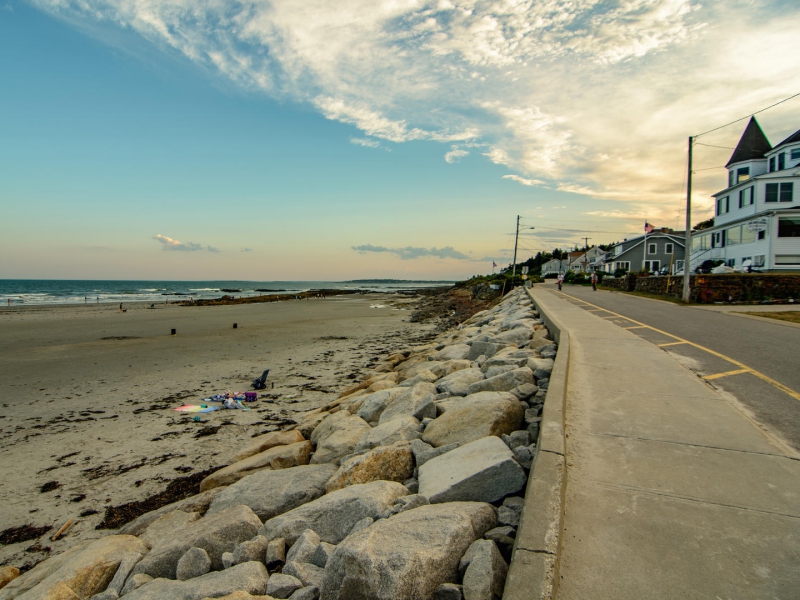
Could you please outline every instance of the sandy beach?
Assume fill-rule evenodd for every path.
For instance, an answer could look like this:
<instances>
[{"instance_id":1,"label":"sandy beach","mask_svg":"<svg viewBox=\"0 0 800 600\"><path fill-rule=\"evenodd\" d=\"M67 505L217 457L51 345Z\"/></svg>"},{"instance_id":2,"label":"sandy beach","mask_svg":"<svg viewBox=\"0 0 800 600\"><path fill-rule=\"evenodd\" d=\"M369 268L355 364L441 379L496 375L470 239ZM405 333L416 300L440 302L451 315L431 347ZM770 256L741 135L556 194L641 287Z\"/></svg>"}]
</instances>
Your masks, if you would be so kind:
<instances>
[{"instance_id":1,"label":"sandy beach","mask_svg":"<svg viewBox=\"0 0 800 600\"><path fill-rule=\"evenodd\" d=\"M373 357L423 341L434 326L408 322L412 297L368 294L262 304L204 307L126 305L127 312L120 313L117 305L23 307L0 310L0 446L3 478L0 487L0 532L26 525L52 528L37 538L0 546L0 564L30 566L81 541L110 533L94 529L103 519L106 507L144 499L163 491L171 481L221 465L252 436L275 429L295 414L320 406L369 369ZM175 412L174 408L224 391L247 391L251 381L269 367L268 385L250 411L222 410L199 416ZM61 539L53 543L49 538L70 518L75 522Z\"/></svg>"}]
</instances>

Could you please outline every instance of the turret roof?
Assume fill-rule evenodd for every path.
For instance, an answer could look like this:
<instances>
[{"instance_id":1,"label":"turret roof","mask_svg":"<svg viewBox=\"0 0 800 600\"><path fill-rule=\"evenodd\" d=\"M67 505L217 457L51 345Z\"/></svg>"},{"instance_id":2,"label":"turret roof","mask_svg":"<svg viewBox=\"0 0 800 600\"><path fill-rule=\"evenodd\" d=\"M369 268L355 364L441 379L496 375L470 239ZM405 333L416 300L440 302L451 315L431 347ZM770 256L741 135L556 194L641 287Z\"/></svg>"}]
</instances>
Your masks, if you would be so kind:
<instances>
[{"instance_id":1,"label":"turret roof","mask_svg":"<svg viewBox=\"0 0 800 600\"><path fill-rule=\"evenodd\" d=\"M735 149L730 159L726 165L728 167L733 164L749 160L764 158L765 153L773 149L754 116L750 120Z\"/></svg>"}]
</instances>

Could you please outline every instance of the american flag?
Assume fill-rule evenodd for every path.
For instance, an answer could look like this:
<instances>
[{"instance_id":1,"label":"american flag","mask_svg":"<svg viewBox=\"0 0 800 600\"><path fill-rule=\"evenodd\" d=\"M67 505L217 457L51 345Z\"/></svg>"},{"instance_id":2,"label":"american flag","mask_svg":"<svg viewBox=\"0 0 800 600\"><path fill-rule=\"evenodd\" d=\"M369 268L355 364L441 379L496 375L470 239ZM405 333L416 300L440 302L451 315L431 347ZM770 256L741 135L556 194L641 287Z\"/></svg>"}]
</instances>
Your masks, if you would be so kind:
<instances>
[{"instance_id":1,"label":"american flag","mask_svg":"<svg viewBox=\"0 0 800 600\"><path fill-rule=\"evenodd\" d=\"M654 227L653 225L646 222L645 223L644 227L644 231L647 235L647 233L652 233L654 229Z\"/></svg>"},{"instance_id":2,"label":"american flag","mask_svg":"<svg viewBox=\"0 0 800 600\"><path fill-rule=\"evenodd\" d=\"M493 263L493 268L496 268L498 266L494 260Z\"/></svg>"}]
</instances>

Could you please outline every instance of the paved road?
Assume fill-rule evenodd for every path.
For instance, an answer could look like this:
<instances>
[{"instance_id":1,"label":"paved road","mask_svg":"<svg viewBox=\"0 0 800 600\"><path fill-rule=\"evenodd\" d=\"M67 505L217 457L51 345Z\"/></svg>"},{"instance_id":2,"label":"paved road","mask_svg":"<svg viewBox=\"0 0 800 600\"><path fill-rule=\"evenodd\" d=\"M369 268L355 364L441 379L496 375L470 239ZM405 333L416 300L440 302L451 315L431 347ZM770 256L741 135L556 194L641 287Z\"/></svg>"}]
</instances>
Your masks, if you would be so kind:
<instances>
[{"instance_id":1,"label":"paved road","mask_svg":"<svg viewBox=\"0 0 800 600\"><path fill-rule=\"evenodd\" d=\"M581 286L564 286L563 291L571 300L601 318L607 319L656 344L720 391L732 395L756 421L795 449L800 451L800 328L710 310L651 300L616 292L597 291ZM555 285L547 287L556 293Z\"/></svg>"}]
</instances>

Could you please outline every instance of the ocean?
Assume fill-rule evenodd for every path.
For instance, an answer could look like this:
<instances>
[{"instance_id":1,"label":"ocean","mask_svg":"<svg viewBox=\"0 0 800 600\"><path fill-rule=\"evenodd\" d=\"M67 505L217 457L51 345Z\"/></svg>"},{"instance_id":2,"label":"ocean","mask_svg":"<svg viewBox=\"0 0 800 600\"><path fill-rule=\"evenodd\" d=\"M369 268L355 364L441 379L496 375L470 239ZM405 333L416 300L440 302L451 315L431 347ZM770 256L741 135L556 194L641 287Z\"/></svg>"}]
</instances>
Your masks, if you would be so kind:
<instances>
[{"instance_id":1,"label":"ocean","mask_svg":"<svg viewBox=\"0 0 800 600\"><path fill-rule=\"evenodd\" d=\"M342 289L376 292L391 292L452 285L453 281L365 280L335 282L313 281L272 281L266 282L244 281L122 281L100 280L42 280L0 279L0 302L4 305L37 305L136 302L164 302L169 300L202 299L218 298L226 294L237 296L251 296L268 294L297 293L309 290Z\"/></svg>"}]
</instances>

